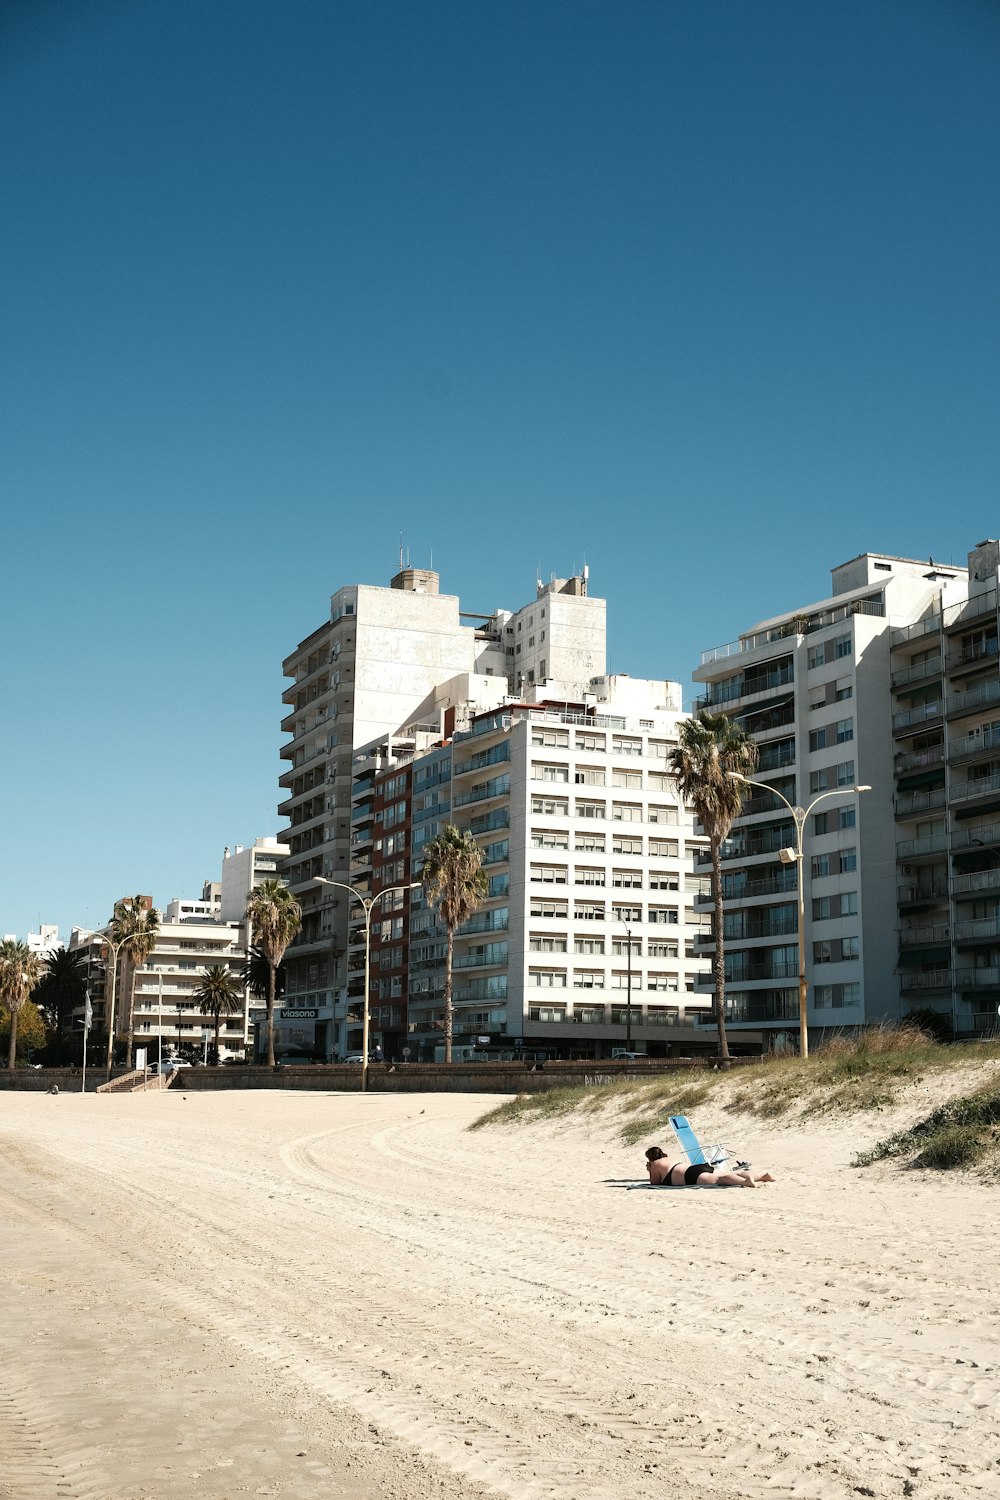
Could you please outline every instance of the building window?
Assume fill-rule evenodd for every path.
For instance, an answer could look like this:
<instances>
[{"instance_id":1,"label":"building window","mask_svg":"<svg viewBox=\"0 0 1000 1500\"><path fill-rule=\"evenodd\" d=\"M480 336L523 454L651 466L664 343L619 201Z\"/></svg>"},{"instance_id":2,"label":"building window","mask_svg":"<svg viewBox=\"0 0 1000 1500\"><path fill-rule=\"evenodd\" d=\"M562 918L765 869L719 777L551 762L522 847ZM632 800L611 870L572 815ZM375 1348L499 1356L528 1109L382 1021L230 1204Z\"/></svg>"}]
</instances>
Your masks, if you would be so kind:
<instances>
[{"instance_id":1,"label":"building window","mask_svg":"<svg viewBox=\"0 0 1000 1500\"><path fill-rule=\"evenodd\" d=\"M593 801L581 799L577 799L575 805L576 816L581 818L598 819L603 820L606 816L606 803L602 801Z\"/></svg>"},{"instance_id":2,"label":"building window","mask_svg":"<svg viewBox=\"0 0 1000 1500\"><path fill-rule=\"evenodd\" d=\"M556 970L529 968L528 977L530 985L538 987L549 988L567 987L567 976L565 970Z\"/></svg>"},{"instance_id":3,"label":"building window","mask_svg":"<svg viewBox=\"0 0 1000 1500\"><path fill-rule=\"evenodd\" d=\"M529 952L542 952L563 953L567 951L567 937L554 934L531 934L529 938Z\"/></svg>"},{"instance_id":4,"label":"building window","mask_svg":"<svg viewBox=\"0 0 1000 1500\"><path fill-rule=\"evenodd\" d=\"M596 833L575 833L574 847L577 851L590 852L605 852L605 835Z\"/></svg>"},{"instance_id":5,"label":"building window","mask_svg":"<svg viewBox=\"0 0 1000 1500\"><path fill-rule=\"evenodd\" d=\"M602 868L578 867L575 872L574 883L579 886L604 887L606 883L606 871Z\"/></svg>"},{"instance_id":6,"label":"building window","mask_svg":"<svg viewBox=\"0 0 1000 1500\"><path fill-rule=\"evenodd\" d=\"M605 768L585 766L578 766L574 778L576 783L589 785L602 786L606 784Z\"/></svg>"},{"instance_id":7,"label":"building window","mask_svg":"<svg viewBox=\"0 0 1000 1500\"><path fill-rule=\"evenodd\" d=\"M531 811L535 814L568 816L569 810L569 804L567 798L548 797L533 795L531 799Z\"/></svg>"},{"instance_id":8,"label":"building window","mask_svg":"<svg viewBox=\"0 0 1000 1500\"><path fill-rule=\"evenodd\" d=\"M604 937L575 936L573 953L590 956L603 955L605 951Z\"/></svg>"},{"instance_id":9,"label":"building window","mask_svg":"<svg viewBox=\"0 0 1000 1500\"><path fill-rule=\"evenodd\" d=\"M633 789L641 789L642 783L642 775L640 771L631 771L620 769L612 769L612 785L616 787L623 787Z\"/></svg>"},{"instance_id":10,"label":"building window","mask_svg":"<svg viewBox=\"0 0 1000 1500\"><path fill-rule=\"evenodd\" d=\"M650 824L671 825L676 825L678 821L677 808L669 806L660 806L650 804L648 812L648 820Z\"/></svg>"},{"instance_id":11,"label":"building window","mask_svg":"<svg viewBox=\"0 0 1000 1500\"><path fill-rule=\"evenodd\" d=\"M530 904L530 916L538 918L565 918L568 913L568 905L566 901L553 900L541 897L533 897Z\"/></svg>"},{"instance_id":12,"label":"building window","mask_svg":"<svg viewBox=\"0 0 1000 1500\"><path fill-rule=\"evenodd\" d=\"M569 845L569 835L567 831L543 830L537 830L532 833L531 840L531 847L568 850Z\"/></svg>"},{"instance_id":13,"label":"building window","mask_svg":"<svg viewBox=\"0 0 1000 1500\"><path fill-rule=\"evenodd\" d=\"M530 880L537 883L560 884L567 884L567 867L537 864L531 864L530 869Z\"/></svg>"},{"instance_id":14,"label":"building window","mask_svg":"<svg viewBox=\"0 0 1000 1500\"><path fill-rule=\"evenodd\" d=\"M569 779L568 766L545 763L536 763L532 763L532 778L539 781L555 783L566 783Z\"/></svg>"},{"instance_id":15,"label":"building window","mask_svg":"<svg viewBox=\"0 0 1000 1500\"><path fill-rule=\"evenodd\" d=\"M574 972L573 985L574 989L605 989L605 976L603 971L591 971L579 970Z\"/></svg>"},{"instance_id":16,"label":"building window","mask_svg":"<svg viewBox=\"0 0 1000 1500\"><path fill-rule=\"evenodd\" d=\"M613 821L634 822L642 822L642 810L641 805L615 802L612 806L612 817Z\"/></svg>"}]
</instances>

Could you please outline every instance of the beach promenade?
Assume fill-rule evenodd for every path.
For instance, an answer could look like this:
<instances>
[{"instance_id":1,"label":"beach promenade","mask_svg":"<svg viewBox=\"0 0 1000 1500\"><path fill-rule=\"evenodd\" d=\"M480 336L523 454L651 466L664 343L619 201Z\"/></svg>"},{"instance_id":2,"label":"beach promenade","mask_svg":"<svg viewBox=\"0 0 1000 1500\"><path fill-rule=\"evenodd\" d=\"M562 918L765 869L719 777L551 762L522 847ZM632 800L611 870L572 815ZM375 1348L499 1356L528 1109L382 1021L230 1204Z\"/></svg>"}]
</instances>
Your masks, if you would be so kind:
<instances>
[{"instance_id":1,"label":"beach promenade","mask_svg":"<svg viewBox=\"0 0 1000 1500\"><path fill-rule=\"evenodd\" d=\"M237 1500L246 1495L298 1500L464 1500L500 1496L559 1500L912 1497L941 1500L1000 1495L1000 1281L995 1231L998 1191L966 1177L847 1167L852 1151L920 1112L919 1098L891 1114L805 1129L709 1115L697 1120L706 1137L728 1139L782 1180L758 1191L628 1191L644 1179L642 1149L622 1147L605 1124L464 1129L495 1100L465 1095L186 1094L175 1089L136 1097L0 1094L0 1497L4 1500Z\"/></svg>"}]
</instances>

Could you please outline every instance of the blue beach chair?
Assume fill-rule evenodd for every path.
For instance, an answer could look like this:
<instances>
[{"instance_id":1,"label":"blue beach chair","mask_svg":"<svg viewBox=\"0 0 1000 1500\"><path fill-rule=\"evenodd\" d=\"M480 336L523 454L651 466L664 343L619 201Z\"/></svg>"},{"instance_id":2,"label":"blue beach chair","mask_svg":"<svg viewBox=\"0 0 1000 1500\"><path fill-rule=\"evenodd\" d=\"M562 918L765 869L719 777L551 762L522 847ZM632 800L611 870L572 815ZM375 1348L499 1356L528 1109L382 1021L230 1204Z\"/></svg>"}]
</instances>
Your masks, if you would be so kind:
<instances>
[{"instance_id":1,"label":"blue beach chair","mask_svg":"<svg viewBox=\"0 0 1000 1500\"><path fill-rule=\"evenodd\" d=\"M673 1116L668 1118L681 1150L687 1155L690 1164L707 1164L713 1167L723 1166L728 1160L731 1154L727 1148L720 1144L713 1145L706 1150L701 1145L686 1116ZM746 1168L751 1164L742 1160L733 1164L738 1169Z\"/></svg>"}]
</instances>

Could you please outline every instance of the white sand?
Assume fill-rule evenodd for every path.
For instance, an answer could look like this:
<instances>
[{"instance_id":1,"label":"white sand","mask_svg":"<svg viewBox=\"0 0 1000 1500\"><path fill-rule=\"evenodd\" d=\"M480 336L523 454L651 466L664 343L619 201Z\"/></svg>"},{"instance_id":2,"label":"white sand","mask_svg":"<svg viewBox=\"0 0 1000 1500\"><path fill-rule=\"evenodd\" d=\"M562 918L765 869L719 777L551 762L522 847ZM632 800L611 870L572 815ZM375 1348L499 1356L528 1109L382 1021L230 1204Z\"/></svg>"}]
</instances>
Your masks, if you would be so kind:
<instances>
[{"instance_id":1,"label":"white sand","mask_svg":"<svg viewBox=\"0 0 1000 1500\"><path fill-rule=\"evenodd\" d=\"M705 1136L721 1133L782 1181L756 1191L626 1191L643 1176L642 1152L613 1143L606 1128L517 1128L469 1134L462 1128L493 1101L479 1097L264 1093L186 1094L175 1091L130 1097L0 1094L0 1496L5 1500L160 1500L164 1497L444 1497L776 1497L918 1496L921 1500L1000 1495L1000 1282L995 1231L996 1191L971 1179L846 1167L853 1147L883 1135L899 1115L808 1132L698 1115Z\"/></svg>"}]
</instances>

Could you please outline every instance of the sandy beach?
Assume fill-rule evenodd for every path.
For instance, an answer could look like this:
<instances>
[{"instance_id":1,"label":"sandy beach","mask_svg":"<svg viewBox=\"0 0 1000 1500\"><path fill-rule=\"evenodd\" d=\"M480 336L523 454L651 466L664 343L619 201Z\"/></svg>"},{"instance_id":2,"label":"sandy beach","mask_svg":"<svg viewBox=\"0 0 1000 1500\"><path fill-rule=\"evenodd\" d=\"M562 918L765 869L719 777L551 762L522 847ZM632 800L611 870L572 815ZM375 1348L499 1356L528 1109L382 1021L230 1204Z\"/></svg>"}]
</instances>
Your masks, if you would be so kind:
<instances>
[{"instance_id":1,"label":"sandy beach","mask_svg":"<svg viewBox=\"0 0 1000 1500\"><path fill-rule=\"evenodd\" d=\"M643 1180L641 1148L623 1148L605 1124L464 1129L494 1101L484 1097L171 1092L128 1097L0 1094L0 1496L5 1500L129 1500L360 1497L637 1497L805 1496L812 1500L913 1495L928 1500L1000 1494L1000 1283L995 1232L997 1190L968 1177L848 1167L851 1152L921 1110L918 1096L893 1114L808 1129L726 1117L698 1117L703 1136L725 1139L782 1180L753 1192L628 1190Z\"/></svg>"}]
</instances>

